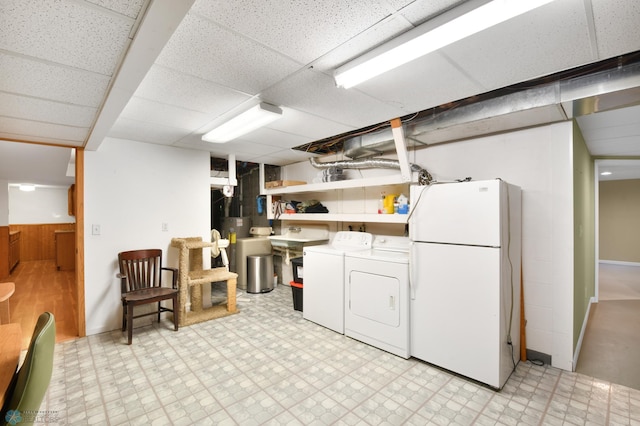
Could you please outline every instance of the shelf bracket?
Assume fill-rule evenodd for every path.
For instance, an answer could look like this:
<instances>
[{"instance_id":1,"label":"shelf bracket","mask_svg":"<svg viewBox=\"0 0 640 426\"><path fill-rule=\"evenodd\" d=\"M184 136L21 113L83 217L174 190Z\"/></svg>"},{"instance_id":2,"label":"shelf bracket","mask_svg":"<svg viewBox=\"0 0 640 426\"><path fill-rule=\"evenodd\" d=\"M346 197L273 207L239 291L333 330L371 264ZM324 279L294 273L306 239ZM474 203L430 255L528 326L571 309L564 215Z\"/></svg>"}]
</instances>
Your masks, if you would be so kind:
<instances>
[{"instance_id":1,"label":"shelf bracket","mask_svg":"<svg viewBox=\"0 0 640 426\"><path fill-rule=\"evenodd\" d=\"M392 133L393 135L400 168L401 175L403 182L410 182L412 177L411 170L408 158L403 127L400 118L396 118L391 120Z\"/></svg>"}]
</instances>

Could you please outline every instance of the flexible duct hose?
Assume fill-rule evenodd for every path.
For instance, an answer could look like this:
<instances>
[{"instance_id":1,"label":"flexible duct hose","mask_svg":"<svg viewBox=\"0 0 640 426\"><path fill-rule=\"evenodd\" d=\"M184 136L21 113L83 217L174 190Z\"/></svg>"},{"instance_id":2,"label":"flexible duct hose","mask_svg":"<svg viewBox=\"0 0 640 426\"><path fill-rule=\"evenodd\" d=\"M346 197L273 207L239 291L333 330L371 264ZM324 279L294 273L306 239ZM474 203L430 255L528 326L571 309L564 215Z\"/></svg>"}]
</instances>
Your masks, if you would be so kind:
<instances>
[{"instance_id":1,"label":"flexible duct hose","mask_svg":"<svg viewBox=\"0 0 640 426\"><path fill-rule=\"evenodd\" d=\"M312 157L309 159L312 166L319 169L327 169L333 167L352 169L384 168L387 169L400 169L400 164L398 160L374 158L364 159L347 160L324 162L318 162L316 158ZM410 166L412 172L419 172L419 185L427 185L431 183L433 179L429 172L418 165L411 163Z\"/></svg>"}]
</instances>

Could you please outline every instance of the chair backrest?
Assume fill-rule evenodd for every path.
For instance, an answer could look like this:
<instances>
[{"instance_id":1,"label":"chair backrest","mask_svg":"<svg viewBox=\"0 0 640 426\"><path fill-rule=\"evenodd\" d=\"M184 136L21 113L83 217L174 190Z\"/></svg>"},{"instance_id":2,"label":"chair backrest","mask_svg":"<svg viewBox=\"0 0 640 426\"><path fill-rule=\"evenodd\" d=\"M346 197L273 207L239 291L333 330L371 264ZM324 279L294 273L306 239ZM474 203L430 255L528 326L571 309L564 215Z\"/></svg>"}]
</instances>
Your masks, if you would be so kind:
<instances>
[{"instance_id":1,"label":"chair backrest","mask_svg":"<svg viewBox=\"0 0 640 426\"><path fill-rule=\"evenodd\" d=\"M32 337L25 359L10 386L9 395L2 410L2 420L14 424L11 420L18 417L24 418L24 413L35 414L39 409L52 377L55 340L55 320L53 314L46 312L39 316Z\"/></svg>"},{"instance_id":2,"label":"chair backrest","mask_svg":"<svg viewBox=\"0 0 640 426\"><path fill-rule=\"evenodd\" d=\"M121 276L127 277L122 279L122 293L126 293L132 291L152 287L162 287L162 276L161 272L162 260L162 250L158 249L145 249L143 250L137 250L122 252L118 254L118 260Z\"/></svg>"}]
</instances>

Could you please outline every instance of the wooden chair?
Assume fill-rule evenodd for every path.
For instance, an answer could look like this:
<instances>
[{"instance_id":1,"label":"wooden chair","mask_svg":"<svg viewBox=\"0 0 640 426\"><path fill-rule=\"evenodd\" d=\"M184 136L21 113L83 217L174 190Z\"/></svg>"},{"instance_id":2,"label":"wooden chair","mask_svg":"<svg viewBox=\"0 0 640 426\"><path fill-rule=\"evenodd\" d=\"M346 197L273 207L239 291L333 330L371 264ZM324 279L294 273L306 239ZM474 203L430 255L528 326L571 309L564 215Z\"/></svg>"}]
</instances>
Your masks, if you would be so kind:
<instances>
[{"instance_id":1,"label":"wooden chair","mask_svg":"<svg viewBox=\"0 0 640 426\"><path fill-rule=\"evenodd\" d=\"M146 249L122 252L118 254L118 260L120 271L117 277L121 279L121 296L123 309L122 326L122 331L128 330L128 344L132 344L133 319L157 314L159 323L161 312L173 312L174 331L178 331L178 297L177 280L178 270L174 268L162 267L162 249ZM157 303L159 308L155 311L135 316L133 315L134 307L151 303ZM162 287L162 271L168 271L172 273L172 288ZM172 309L162 306L161 301L172 299Z\"/></svg>"},{"instance_id":2,"label":"wooden chair","mask_svg":"<svg viewBox=\"0 0 640 426\"><path fill-rule=\"evenodd\" d=\"M23 363L15 374L7 392L8 396L0 413L0 425L14 425L18 423L34 423L33 418L38 411L41 405L51 380L53 369L55 338L55 320L53 314L46 312L40 315L35 326L27 353Z\"/></svg>"}]
</instances>

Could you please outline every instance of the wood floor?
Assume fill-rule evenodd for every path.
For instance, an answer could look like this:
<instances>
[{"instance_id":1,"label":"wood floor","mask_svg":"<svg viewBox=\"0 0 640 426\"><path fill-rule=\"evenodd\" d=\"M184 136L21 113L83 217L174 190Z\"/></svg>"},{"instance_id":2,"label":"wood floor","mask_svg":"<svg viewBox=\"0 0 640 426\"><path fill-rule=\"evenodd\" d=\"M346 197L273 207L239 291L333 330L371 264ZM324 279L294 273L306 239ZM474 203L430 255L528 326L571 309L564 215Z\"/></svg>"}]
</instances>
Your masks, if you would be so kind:
<instances>
[{"instance_id":1,"label":"wood floor","mask_svg":"<svg viewBox=\"0 0 640 426\"><path fill-rule=\"evenodd\" d=\"M20 323L22 330L22 348L27 350L38 316L46 310L54 314L56 326L56 342L77 338L78 334L75 271L57 271L54 260L46 260L44 261L21 261L10 275L1 282L15 282L15 293L10 299L11 322Z\"/></svg>"}]
</instances>

